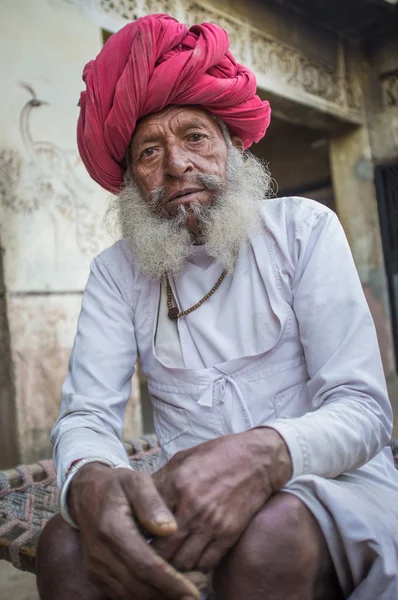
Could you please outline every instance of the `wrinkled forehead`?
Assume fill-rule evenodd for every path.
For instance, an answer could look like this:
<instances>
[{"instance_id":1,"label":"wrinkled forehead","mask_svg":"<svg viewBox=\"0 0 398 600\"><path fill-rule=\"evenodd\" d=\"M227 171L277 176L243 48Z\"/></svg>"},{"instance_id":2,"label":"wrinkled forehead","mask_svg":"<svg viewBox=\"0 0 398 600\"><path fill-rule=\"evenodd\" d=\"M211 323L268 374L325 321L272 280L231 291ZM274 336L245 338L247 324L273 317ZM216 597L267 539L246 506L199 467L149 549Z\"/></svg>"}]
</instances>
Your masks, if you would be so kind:
<instances>
[{"instance_id":1,"label":"wrinkled forehead","mask_svg":"<svg viewBox=\"0 0 398 600\"><path fill-rule=\"evenodd\" d=\"M184 128L195 127L204 127L216 132L222 134L221 128L216 118L209 112L202 107L198 106L168 106L161 111L152 113L141 118L137 122L135 130L132 137L132 143L140 143L143 137L160 129Z\"/></svg>"}]
</instances>

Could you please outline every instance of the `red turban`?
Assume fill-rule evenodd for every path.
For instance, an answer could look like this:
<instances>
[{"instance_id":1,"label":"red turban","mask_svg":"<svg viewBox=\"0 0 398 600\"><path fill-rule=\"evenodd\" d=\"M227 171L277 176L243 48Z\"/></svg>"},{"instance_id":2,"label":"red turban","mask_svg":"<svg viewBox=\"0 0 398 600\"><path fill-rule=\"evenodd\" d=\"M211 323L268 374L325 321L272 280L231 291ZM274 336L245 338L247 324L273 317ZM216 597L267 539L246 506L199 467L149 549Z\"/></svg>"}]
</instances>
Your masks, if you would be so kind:
<instances>
[{"instance_id":1,"label":"red turban","mask_svg":"<svg viewBox=\"0 0 398 600\"><path fill-rule=\"evenodd\" d=\"M241 138L246 148L263 137L270 122L270 106L256 95L256 78L250 70L237 63L229 51L229 40L227 32L217 25L206 23L189 28L167 15L158 14L141 18L129 24L110 37L97 57L86 65L83 75L87 90L81 93L77 138L80 155L91 177L107 190L116 194L122 188L126 167L125 156L138 119L150 113L157 112L169 105L199 105L224 121L231 132Z\"/></svg>"}]
</instances>

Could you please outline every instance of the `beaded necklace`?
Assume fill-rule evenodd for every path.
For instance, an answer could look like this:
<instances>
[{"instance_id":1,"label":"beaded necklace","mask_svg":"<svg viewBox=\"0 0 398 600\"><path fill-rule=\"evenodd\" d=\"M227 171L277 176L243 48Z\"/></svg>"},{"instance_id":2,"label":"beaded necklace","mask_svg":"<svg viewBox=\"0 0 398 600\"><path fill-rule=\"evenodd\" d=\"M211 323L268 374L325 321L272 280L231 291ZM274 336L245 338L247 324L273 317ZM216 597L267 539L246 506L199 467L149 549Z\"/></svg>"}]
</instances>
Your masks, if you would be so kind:
<instances>
[{"instance_id":1,"label":"beaded necklace","mask_svg":"<svg viewBox=\"0 0 398 600\"><path fill-rule=\"evenodd\" d=\"M166 274L167 297L168 315L170 319L175 320L192 312L198 308L207 300L211 297L218 288L222 282L226 275L227 271L224 270L215 284L211 290L197 303L186 310L179 312L177 307L173 307L172 302L172 292L168 277Z\"/></svg>"}]
</instances>

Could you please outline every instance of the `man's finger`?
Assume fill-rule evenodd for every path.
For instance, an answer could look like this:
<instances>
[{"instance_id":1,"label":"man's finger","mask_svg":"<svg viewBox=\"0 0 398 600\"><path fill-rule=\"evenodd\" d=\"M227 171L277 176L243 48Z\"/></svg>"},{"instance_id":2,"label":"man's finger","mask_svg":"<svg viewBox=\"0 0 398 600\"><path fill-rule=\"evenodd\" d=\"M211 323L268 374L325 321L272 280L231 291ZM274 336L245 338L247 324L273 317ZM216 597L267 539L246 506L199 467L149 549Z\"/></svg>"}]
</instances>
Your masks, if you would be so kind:
<instances>
[{"instance_id":1,"label":"man's finger","mask_svg":"<svg viewBox=\"0 0 398 600\"><path fill-rule=\"evenodd\" d=\"M178 530L172 535L168 537L158 537L153 540L152 545L153 549L166 561L171 562L173 558L185 541L189 535L188 531L184 531L179 527Z\"/></svg>"},{"instance_id":2,"label":"man's finger","mask_svg":"<svg viewBox=\"0 0 398 600\"><path fill-rule=\"evenodd\" d=\"M117 583L119 584L119 588L120 600L131 600L131 598L138 598L141 600L165 600L165 595L157 590L150 586L142 583L138 580L126 569L121 568L119 572L114 574L117 578ZM108 592L109 597L113 599L113 594ZM118 589L113 583L112 590ZM130 590L134 590L133 596ZM119 597L116 593L117 600L119 600ZM123 594L120 594L121 590Z\"/></svg>"},{"instance_id":3,"label":"man's finger","mask_svg":"<svg viewBox=\"0 0 398 600\"><path fill-rule=\"evenodd\" d=\"M205 550L198 563L195 567L201 571L208 572L214 569L232 546L236 541L230 541L226 543L225 540L223 542L219 541L210 544Z\"/></svg>"},{"instance_id":4,"label":"man's finger","mask_svg":"<svg viewBox=\"0 0 398 600\"><path fill-rule=\"evenodd\" d=\"M184 576L196 586L200 592L204 591L208 588L209 584L208 576L205 574L201 572L197 571L190 571L192 572L188 572L184 573Z\"/></svg>"},{"instance_id":5,"label":"man's finger","mask_svg":"<svg viewBox=\"0 0 398 600\"><path fill-rule=\"evenodd\" d=\"M95 584L101 592L103 592L106 597L112 600L129 600L131 597L127 589L123 586L121 582L110 577L109 577L106 582L100 581Z\"/></svg>"},{"instance_id":6,"label":"man's finger","mask_svg":"<svg viewBox=\"0 0 398 600\"><path fill-rule=\"evenodd\" d=\"M142 600L164 600L165 596L149 585L143 584L136 578L131 570L117 554L117 549L106 547L101 556L101 562L97 564L93 572L88 575L90 579L100 590L104 592L104 596L112 600L129 600L133 597ZM132 597L132 590L134 591Z\"/></svg>"},{"instance_id":7,"label":"man's finger","mask_svg":"<svg viewBox=\"0 0 398 600\"><path fill-rule=\"evenodd\" d=\"M129 471L122 480L123 489L133 509L135 515L140 524L146 528L151 533L156 536L168 536L176 532L177 526L175 519L157 490L151 477L145 473L134 473L134 485L130 485ZM136 476L139 475L139 480Z\"/></svg>"},{"instance_id":8,"label":"man's finger","mask_svg":"<svg viewBox=\"0 0 398 600\"><path fill-rule=\"evenodd\" d=\"M196 568L202 556L206 549L211 543L211 538L208 533L202 532L193 532L188 536L172 558L172 563L179 571L191 571Z\"/></svg>"},{"instance_id":9,"label":"man's finger","mask_svg":"<svg viewBox=\"0 0 398 600\"><path fill-rule=\"evenodd\" d=\"M195 585L161 558L145 541L138 532L132 536L131 532L121 531L119 537L119 543L115 550L126 568L142 585L150 586L162 593L164 597L173 600L180 600L185 596L198 600L200 597L199 591ZM131 594L134 595L134 589L131 589Z\"/></svg>"}]
</instances>

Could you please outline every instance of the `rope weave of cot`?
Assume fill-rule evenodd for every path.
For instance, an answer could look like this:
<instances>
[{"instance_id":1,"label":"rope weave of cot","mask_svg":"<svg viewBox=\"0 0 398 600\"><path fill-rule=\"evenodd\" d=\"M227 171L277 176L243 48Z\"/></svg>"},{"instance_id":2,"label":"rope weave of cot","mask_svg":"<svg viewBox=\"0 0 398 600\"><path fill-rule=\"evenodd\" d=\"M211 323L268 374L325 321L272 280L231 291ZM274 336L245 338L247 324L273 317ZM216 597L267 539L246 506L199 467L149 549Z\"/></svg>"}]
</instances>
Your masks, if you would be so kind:
<instances>
[{"instance_id":1,"label":"rope weave of cot","mask_svg":"<svg viewBox=\"0 0 398 600\"><path fill-rule=\"evenodd\" d=\"M30 466L22 465L7 471L0 472L0 558L9 561L19 570L35 573L35 560L37 543L41 532L46 523L58 512L58 499L59 495L54 468L51 460L44 460ZM152 473L156 468L160 451L156 437L152 435L124 442L131 466L135 469Z\"/></svg>"}]
</instances>

